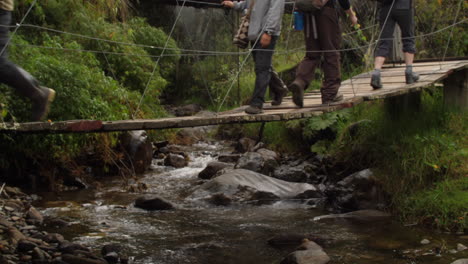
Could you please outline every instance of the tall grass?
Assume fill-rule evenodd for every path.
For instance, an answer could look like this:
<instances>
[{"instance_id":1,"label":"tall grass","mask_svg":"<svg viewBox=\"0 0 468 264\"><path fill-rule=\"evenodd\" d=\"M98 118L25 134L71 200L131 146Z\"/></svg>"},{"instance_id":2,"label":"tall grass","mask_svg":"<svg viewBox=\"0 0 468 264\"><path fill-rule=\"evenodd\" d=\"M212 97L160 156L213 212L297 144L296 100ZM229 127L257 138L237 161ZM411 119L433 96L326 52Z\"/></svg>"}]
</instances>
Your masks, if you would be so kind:
<instances>
[{"instance_id":1,"label":"tall grass","mask_svg":"<svg viewBox=\"0 0 468 264\"><path fill-rule=\"evenodd\" d=\"M423 92L420 111L402 113L398 118L390 117L383 102L375 102L355 108L351 119L341 124L341 140L334 143L332 153L356 168L372 167L386 190L392 197L392 207L401 212L405 219L439 219L435 223L446 226L453 217L463 217L468 210L468 199L466 185L468 146L468 115L463 113L450 111L444 106L441 91L436 88L428 92ZM371 120L360 126L357 134L351 136L348 129L350 124L360 120ZM453 197L448 193L441 195L445 189L450 189L460 201L456 205L445 207L444 204L452 204ZM466 221L457 222L458 226L466 227ZM431 212L428 216L423 212Z\"/></svg>"}]
</instances>

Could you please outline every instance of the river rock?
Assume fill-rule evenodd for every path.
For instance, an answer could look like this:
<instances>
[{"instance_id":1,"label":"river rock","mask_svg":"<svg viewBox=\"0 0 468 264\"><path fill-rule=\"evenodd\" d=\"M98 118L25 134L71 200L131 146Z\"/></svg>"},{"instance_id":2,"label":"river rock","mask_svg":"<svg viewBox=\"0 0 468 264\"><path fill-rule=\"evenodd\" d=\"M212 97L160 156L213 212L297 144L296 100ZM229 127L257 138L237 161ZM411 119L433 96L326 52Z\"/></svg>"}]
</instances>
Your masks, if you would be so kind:
<instances>
[{"instance_id":1,"label":"river rock","mask_svg":"<svg viewBox=\"0 0 468 264\"><path fill-rule=\"evenodd\" d=\"M303 243L304 239L307 239L323 246L325 244L329 244L330 238L325 239L327 238L320 237L314 234L296 234L290 233L292 234L280 234L268 240L268 245L277 248L298 247Z\"/></svg>"},{"instance_id":2,"label":"river rock","mask_svg":"<svg viewBox=\"0 0 468 264\"><path fill-rule=\"evenodd\" d=\"M32 250L39 245L36 245L38 244L32 242L25 239L21 239L18 243L17 247L17 251L20 252L27 252Z\"/></svg>"},{"instance_id":3,"label":"river rock","mask_svg":"<svg viewBox=\"0 0 468 264\"><path fill-rule=\"evenodd\" d=\"M62 260L66 263L71 264L108 264L106 260L97 258L92 258L80 256L77 256L69 254L65 254L62 256Z\"/></svg>"},{"instance_id":4,"label":"river rock","mask_svg":"<svg viewBox=\"0 0 468 264\"><path fill-rule=\"evenodd\" d=\"M270 193L281 199L288 199L293 198L299 194L309 190L314 191L318 191L316 187L312 185L303 183L292 183L283 181L251 171L243 169L236 169L228 171L224 174L211 180L203 185L197 187L189 198L196 199L206 199L212 196L213 194L222 193L229 197L235 197L239 192L243 192L246 188L249 191Z\"/></svg>"},{"instance_id":5,"label":"river rock","mask_svg":"<svg viewBox=\"0 0 468 264\"><path fill-rule=\"evenodd\" d=\"M27 218L28 222L32 223L33 224L42 224L44 220L44 219L42 215L38 210L31 206L28 211L27 214Z\"/></svg>"},{"instance_id":6,"label":"river rock","mask_svg":"<svg viewBox=\"0 0 468 264\"><path fill-rule=\"evenodd\" d=\"M468 249L468 247L467 247L464 245L460 243L458 243L457 246L457 251L463 251L467 249Z\"/></svg>"},{"instance_id":7,"label":"river rock","mask_svg":"<svg viewBox=\"0 0 468 264\"><path fill-rule=\"evenodd\" d=\"M427 245L431 243L428 239L422 239L420 242L420 244L425 245Z\"/></svg>"},{"instance_id":8,"label":"river rock","mask_svg":"<svg viewBox=\"0 0 468 264\"><path fill-rule=\"evenodd\" d=\"M144 209L149 211L164 210L171 210L175 209L173 205L170 203L160 198L156 197L150 198L140 197L135 201L134 206L138 208Z\"/></svg>"},{"instance_id":9,"label":"river rock","mask_svg":"<svg viewBox=\"0 0 468 264\"><path fill-rule=\"evenodd\" d=\"M349 212L351 213L337 214L326 215L315 217L312 219L315 221L332 220L343 219L357 220L359 221L370 222L380 220L388 219L391 215L387 213L381 211L375 210L358 210L360 211Z\"/></svg>"},{"instance_id":10,"label":"river rock","mask_svg":"<svg viewBox=\"0 0 468 264\"><path fill-rule=\"evenodd\" d=\"M256 144L255 140L245 137L243 138L241 138L237 143L235 147L236 152L241 153L252 152Z\"/></svg>"},{"instance_id":11,"label":"river rock","mask_svg":"<svg viewBox=\"0 0 468 264\"><path fill-rule=\"evenodd\" d=\"M451 263L452 264L468 264L468 259L461 259L457 260Z\"/></svg>"},{"instance_id":12,"label":"river rock","mask_svg":"<svg viewBox=\"0 0 468 264\"><path fill-rule=\"evenodd\" d=\"M225 154L220 154L218 158L218 161L222 162L231 163L235 163L240 159L241 155L239 154L229 154L223 153Z\"/></svg>"},{"instance_id":13,"label":"river rock","mask_svg":"<svg viewBox=\"0 0 468 264\"><path fill-rule=\"evenodd\" d=\"M256 152L248 152L241 156L241 157L238 161L235 167L237 169L243 169L250 170L256 172L261 173L263 166L264 159L263 159L262 155Z\"/></svg>"},{"instance_id":14,"label":"river rock","mask_svg":"<svg viewBox=\"0 0 468 264\"><path fill-rule=\"evenodd\" d=\"M188 163L184 156L176 154L171 153L166 156L164 163L165 166L171 166L177 168L182 168L186 166L187 166Z\"/></svg>"},{"instance_id":15,"label":"river rock","mask_svg":"<svg viewBox=\"0 0 468 264\"><path fill-rule=\"evenodd\" d=\"M301 246L300 246L298 250L288 255L280 264L324 264L329 262L330 260L329 256L327 255L319 245L314 242L305 239Z\"/></svg>"},{"instance_id":16,"label":"river rock","mask_svg":"<svg viewBox=\"0 0 468 264\"><path fill-rule=\"evenodd\" d=\"M211 196L207 201L214 205L219 206L228 206L232 203L232 199L224 194L223 193L219 193Z\"/></svg>"},{"instance_id":17,"label":"river rock","mask_svg":"<svg viewBox=\"0 0 468 264\"><path fill-rule=\"evenodd\" d=\"M202 108L200 105L196 104L188 104L190 105L181 106L174 109L174 111L175 115L179 117L184 116L192 116L196 114L202 110Z\"/></svg>"},{"instance_id":18,"label":"river rock","mask_svg":"<svg viewBox=\"0 0 468 264\"><path fill-rule=\"evenodd\" d=\"M231 164L222 162L214 161L209 163L208 163L207 167L202 171L198 174L198 177L202 179L211 179L215 176L217 172L225 168L233 167Z\"/></svg>"},{"instance_id":19,"label":"river rock","mask_svg":"<svg viewBox=\"0 0 468 264\"><path fill-rule=\"evenodd\" d=\"M76 251L83 251L90 252L90 249L82 245L76 243L72 243L67 241L62 241L64 242L60 243L59 248L60 251L65 254L75 254Z\"/></svg>"},{"instance_id":20,"label":"river rock","mask_svg":"<svg viewBox=\"0 0 468 264\"><path fill-rule=\"evenodd\" d=\"M333 186L330 186L326 193L330 202L334 208L339 208L343 211L351 211L367 209L381 209L385 207L385 193L375 179L371 170L367 169L353 174L345 178Z\"/></svg>"}]
</instances>

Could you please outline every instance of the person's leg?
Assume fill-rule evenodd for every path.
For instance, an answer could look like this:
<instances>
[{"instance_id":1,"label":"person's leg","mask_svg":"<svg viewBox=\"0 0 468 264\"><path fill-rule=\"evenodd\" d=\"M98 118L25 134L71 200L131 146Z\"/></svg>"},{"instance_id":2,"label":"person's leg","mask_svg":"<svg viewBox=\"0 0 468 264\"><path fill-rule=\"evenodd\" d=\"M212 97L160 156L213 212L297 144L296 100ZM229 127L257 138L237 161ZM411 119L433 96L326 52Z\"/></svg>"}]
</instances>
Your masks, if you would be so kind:
<instances>
[{"instance_id":1,"label":"person's leg","mask_svg":"<svg viewBox=\"0 0 468 264\"><path fill-rule=\"evenodd\" d=\"M380 25L381 31L380 38L378 42L376 51L375 53L374 70L372 73L370 85L375 89L379 89L383 87L381 80L381 70L386 58L391 50L392 44L393 34L396 22L391 14L395 11L391 11L389 7L383 7L380 12Z\"/></svg>"},{"instance_id":2,"label":"person's leg","mask_svg":"<svg viewBox=\"0 0 468 264\"><path fill-rule=\"evenodd\" d=\"M341 84L341 67L340 60L341 34L338 15L334 8L326 7L322 9L322 15L318 17L318 27L320 28L319 35L320 46L324 52L324 60L323 64L324 78L321 89L322 101L324 104L340 100L343 97L337 98L339 88Z\"/></svg>"},{"instance_id":3,"label":"person's leg","mask_svg":"<svg viewBox=\"0 0 468 264\"><path fill-rule=\"evenodd\" d=\"M19 94L30 99L33 104L32 111L33 109L32 118L33 121L38 121L44 118L47 114L50 102L54 99L55 91L51 89L39 86L37 80L26 71L8 60L8 54L6 46L9 39L9 31L7 26L9 26L11 21L11 12L0 9L0 51L4 50L0 57L0 82L8 85L15 89Z\"/></svg>"},{"instance_id":4,"label":"person's leg","mask_svg":"<svg viewBox=\"0 0 468 264\"><path fill-rule=\"evenodd\" d=\"M273 36L270 44L267 48L262 48L259 42L254 46L253 57L254 55L256 79L254 91L250 103L250 107L246 109L246 112L253 114L260 113L262 108L263 108L264 98L268 84L269 84L271 79L272 63L272 59L277 38Z\"/></svg>"},{"instance_id":5,"label":"person's leg","mask_svg":"<svg viewBox=\"0 0 468 264\"><path fill-rule=\"evenodd\" d=\"M414 14L412 9L398 10L395 13L395 18L397 22L401 29L402 38L403 46L403 50L405 58L406 69L405 71L406 83L409 84L413 83L419 80L419 75L413 71L413 67L414 55L416 52L414 34Z\"/></svg>"},{"instance_id":6,"label":"person's leg","mask_svg":"<svg viewBox=\"0 0 468 264\"><path fill-rule=\"evenodd\" d=\"M303 98L304 90L307 88L314 77L316 68L320 62L322 54L320 46L318 39L314 39L313 26L313 18L311 14L304 14L305 23L304 30L304 34L306 50L306 56L300 63L296 70L296 76L294 81L290 84L289 89L293 94L293 100L296 105L303 108Z\"/></svg>"}]
</instances>

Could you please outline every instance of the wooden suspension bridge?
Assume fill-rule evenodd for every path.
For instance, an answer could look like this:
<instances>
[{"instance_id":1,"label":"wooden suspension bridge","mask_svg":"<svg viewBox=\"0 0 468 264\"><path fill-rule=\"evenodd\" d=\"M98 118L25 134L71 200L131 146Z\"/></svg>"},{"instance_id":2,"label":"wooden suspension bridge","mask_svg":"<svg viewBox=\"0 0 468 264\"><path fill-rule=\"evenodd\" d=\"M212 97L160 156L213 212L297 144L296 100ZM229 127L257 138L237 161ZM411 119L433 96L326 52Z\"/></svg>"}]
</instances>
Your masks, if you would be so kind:
<instances>
[{"instance_id":1,"label":"wooden suspension bridge","mask_svg":"<svg viewBox=\"0 0 468 264\"><path fill-rule=\"evenodd\" d=\"M420 91L442 81L444 82L444 96L447 104L460 106L466 109L468 105L468 59L441 62L431 61L414 63L414 70L421 75L419 82L409 85L405 84L404 65L398 66L388 66L383 69L382 75L383 89L373 90L370 85L370 72L363 73L343 82L339 90L345 95L343 101L326 105L321 104L321 96L319 91L305 92L303 108L297 108L290 97L285 97L281 106L272 106L266 101L264 108L264 113L257 115L249 115L244 112L246 105L229 111L218 113L209 117L196 116L163 118L159 119L144 119L113 121L87 120L78 120L54 122L8 123L0 123L0 133L82 133L139 130L150 130L191 127L226 124L261 122L283 121L306 118L355 106L366 101L385 99Z\"/></svg>"}]
</instances>

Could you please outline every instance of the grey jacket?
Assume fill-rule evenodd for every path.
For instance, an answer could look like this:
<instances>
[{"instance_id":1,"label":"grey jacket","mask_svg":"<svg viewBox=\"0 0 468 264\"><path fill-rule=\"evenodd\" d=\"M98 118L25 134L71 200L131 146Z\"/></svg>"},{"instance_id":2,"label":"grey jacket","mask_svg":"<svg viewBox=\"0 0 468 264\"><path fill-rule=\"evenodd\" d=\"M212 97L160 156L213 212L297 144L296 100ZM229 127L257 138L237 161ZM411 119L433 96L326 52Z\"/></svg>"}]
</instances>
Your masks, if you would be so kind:
<instances>
[{"instance_id":1,"label":"grey jacket","mask_svg":"<svg viewBox=\"0 0 468 264\"><path fill-rule=\"evenodd\" d=\"M281 31L282 18L284 11L285 0L247 0L240 2L234 0L234 9L240 11L244 11L250 7L251 1L256 1L250 15L250 19L248 35L249 40L254 41L263 33L266 32L273 36L279 36Z\"/></svg>"}]
</instances>

